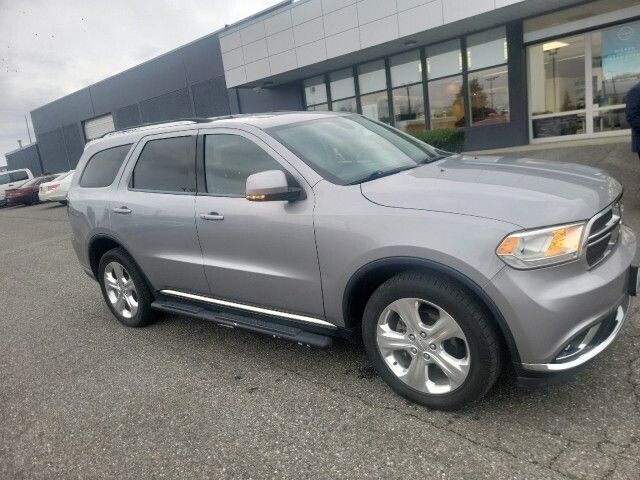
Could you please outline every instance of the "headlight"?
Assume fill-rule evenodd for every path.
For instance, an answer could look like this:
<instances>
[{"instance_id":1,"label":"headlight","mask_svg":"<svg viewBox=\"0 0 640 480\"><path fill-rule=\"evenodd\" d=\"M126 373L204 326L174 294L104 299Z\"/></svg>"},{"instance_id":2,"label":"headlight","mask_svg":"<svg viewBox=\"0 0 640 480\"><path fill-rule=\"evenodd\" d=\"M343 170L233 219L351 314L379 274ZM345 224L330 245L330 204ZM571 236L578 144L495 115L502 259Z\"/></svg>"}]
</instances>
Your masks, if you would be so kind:
<instances>
[{"instance_id":1,"label":"headlight","mask_svg":"<svg viewBox=\"0 0 640 480\"><path fill-rule=\"evenodd\" d=\"M506 237L497 248L496 253L507 264L518 269L529 269L563 263L577 258L581 250L583 233L585 226L584 222L547 228L517 232Z\"/></svg>"}]
</instances>

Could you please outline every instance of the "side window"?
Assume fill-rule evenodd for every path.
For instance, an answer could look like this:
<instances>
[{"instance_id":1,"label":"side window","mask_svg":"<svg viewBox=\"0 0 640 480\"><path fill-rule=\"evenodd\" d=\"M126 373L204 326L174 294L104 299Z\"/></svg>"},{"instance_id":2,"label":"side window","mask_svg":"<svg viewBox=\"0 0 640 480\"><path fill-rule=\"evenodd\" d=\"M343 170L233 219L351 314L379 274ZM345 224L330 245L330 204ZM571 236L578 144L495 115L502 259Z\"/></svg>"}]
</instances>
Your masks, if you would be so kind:
<instances>
[{"instance_id":1,"label":"side window","mask_svg":"<svg viewBox=\"0 0 640 480\"><path fill-rule=\"evenodd\" d=\"M127 154L131 147L131 143L101 151L95 154L89 159L80 179L79 186L87 188L95 188L106 187L112 184Z\"/></svg>"},{"instance_id":2,"label":"side window","mask_svg":"<svg viewBox=\"0 0 640 480\"><path fill-rule=\"evenodd\" d=\"M11 178L9 174L0 174L0 185L11 183Z\"/></svg>"},{"instance_id":3,"label":"side window","mask_svg":"<svg viewBox=\"0 0 640 480\"><path fill-rule=\"evenodd\" d=\"M206 191L211 194L223 196L245 196L246 180L252 174L270 170L283 170L282 166L266 152L252 141L242 136L225 134L207 135L205 139L205 169Z\"/></svg>"},{"instance_id":4,"label":"side window","mask_svg":"<svg viewBox=\"0 0 640 480\"><path fill-rule=\"evenodd\" d=\"M16 171L18 172L13 172L9 175L11 175L11 180L14 182L28 180L29 178L27 172L23 171Z\"/></svg>"},{"instance_id":5,"label":"side window","mask_svg":"<svg viewBox=\"0 0 640 480\"><path fill-rule=\"evenodd\" d=\"M186 136L184 137L164 138L147 142L140 155L133 172L130 185L132 189L172 192L195 192L195 168L196 136Z\"/></svg>"}]
</instances>

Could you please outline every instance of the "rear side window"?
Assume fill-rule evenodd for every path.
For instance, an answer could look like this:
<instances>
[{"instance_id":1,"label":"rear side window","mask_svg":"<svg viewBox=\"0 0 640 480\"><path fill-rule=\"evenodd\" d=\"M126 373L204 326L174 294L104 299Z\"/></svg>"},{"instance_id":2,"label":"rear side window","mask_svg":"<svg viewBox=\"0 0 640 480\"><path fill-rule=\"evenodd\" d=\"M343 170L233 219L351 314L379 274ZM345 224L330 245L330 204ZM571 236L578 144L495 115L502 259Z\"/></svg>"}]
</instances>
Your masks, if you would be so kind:
<instances>
[{"instance_id":1,"label":"rear side window","mask_svg":"<svg viewBox=\"0 0 640 480\"><path fill-rule=\"evenodd\" d=\"M205 165L206 191L214 195L223 196L245 196L246 190L246 180L250 175L269 170L283 170L282 166L264 150L250 140L242 136L225 134L218 134L205 136Z\"/></svg>"},{"instance_id":2,"label":"rear side window","mask_svg":"<svg viewBox=\"0 0 640 480\"><path fill-rule=\"evenodd\" d=\"M195 169L196 136L185 136L152 140L147 143L141 153L134 169L130 184L133 189L176 193L196 192Z\"/></svg>"},{"instance_id":3,"label":"rear side window","mask_svg":"<svg viewBox=\"0 0 640 480\"><path fill-rule=\"evenodd\" d=\"M29 177L26 171L17 171L17 172L13 172L10 174L11 178L11 180L15 182L27 180Z\"/></svg>"},{"instance_id":4,"label":"rear side window","mask_svg":"<svg viewBox=\"0 0 640 480\"><path fill-rule=\"evenodd\" d=\"M80 179L79 186L87 188L97 188L110 186L114 181L117 174L127 154L131 147L131 143L101 151L93 155L89 160Z\"/></svg>"}]
</instances>

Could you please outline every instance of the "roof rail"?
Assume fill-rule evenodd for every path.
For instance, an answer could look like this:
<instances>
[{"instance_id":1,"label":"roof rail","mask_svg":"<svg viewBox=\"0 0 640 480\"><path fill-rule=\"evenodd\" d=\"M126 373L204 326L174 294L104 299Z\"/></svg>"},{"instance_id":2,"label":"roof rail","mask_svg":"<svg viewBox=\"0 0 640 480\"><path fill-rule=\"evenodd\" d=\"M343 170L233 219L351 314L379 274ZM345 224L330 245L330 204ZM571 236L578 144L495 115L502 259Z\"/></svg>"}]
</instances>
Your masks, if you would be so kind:
<instances>
[{"instance_id":1,"label":"roof rail","mask_svg":"<svg viewBox=\"0 0 640 480\"><path fill-rule=\"evenodd\" d=\"M170 124L178 124L183 122L200 123L209 123L217 120L233 118L233 115L226 115L228 116L213 117L209 118L203 117L194 117L181 119L171 120L167 120L155 122L151 122L133 126L106 133L99 138L104 138L115 134L119 134L137 130L137 129L147 127L159 125Z\"/></svg>"}]
</instances>

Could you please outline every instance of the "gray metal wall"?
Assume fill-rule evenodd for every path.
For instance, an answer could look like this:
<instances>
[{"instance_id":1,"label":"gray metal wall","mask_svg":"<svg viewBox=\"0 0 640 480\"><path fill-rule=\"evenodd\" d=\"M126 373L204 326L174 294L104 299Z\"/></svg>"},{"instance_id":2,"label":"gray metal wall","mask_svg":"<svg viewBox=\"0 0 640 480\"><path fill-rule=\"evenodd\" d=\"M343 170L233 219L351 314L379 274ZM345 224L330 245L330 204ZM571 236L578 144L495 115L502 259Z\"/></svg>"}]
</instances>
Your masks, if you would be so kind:
<instances>
[{"instance_id":1,"label":"gray metal wall","mask_svg":"<svg viewBox=\"0 0 640 480\"><path fill-rule=\"evenodd\" d=\"M38 145L34 143L21 149L8 153L5 156L7 163L7 169L11 170L23 168L29 168L34 175L40 175L43 173L40 161L40 158L38 149ZM58 172L55 170L51 170L46 173L53 173Z\"/></svg>"},{"instance_id":2,"label":"gray metal wall","mask_svg":"<svg viewBox=\"0 0 640 480\"><path fill-rule=\"evenodd\" d=\"M46 171L60 171L74 168L83 150L85 141L82 122L107 113L113 114L116 127L120 129L144 123L198 116L207 117L231 113L217 35L211 35L135 67L35 110L31 114L43 164Z\"/></svg>"}]
</instances>

